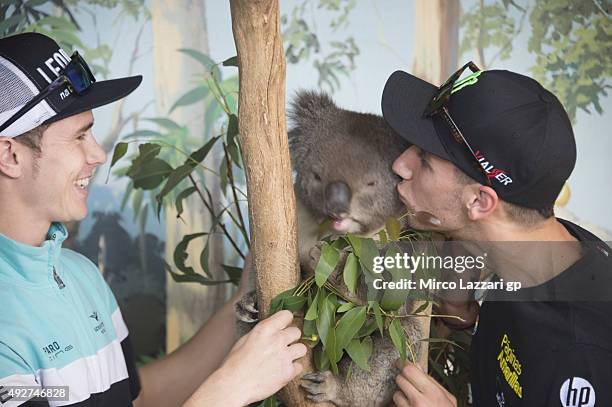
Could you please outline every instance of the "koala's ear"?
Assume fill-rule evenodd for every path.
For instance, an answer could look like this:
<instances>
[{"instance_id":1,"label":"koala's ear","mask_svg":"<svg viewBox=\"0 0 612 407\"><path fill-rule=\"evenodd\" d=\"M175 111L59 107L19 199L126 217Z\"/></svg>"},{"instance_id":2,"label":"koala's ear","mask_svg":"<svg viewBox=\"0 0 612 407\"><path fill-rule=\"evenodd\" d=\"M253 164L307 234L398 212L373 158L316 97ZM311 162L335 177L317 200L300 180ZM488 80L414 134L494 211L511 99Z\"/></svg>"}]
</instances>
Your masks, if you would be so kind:
<instances>
[{"instance_id":1,"label":"koala's ear","mask_svg":"<svg viewBox=\"0 0 612 407\"><path fill-rule=\"evenodd\" d=\"M324 117L338 110L330 96L323 92L317 91L311 91L301 90L296 93L290 105L288 115L290 120L291 126L295 128L306 127L310 124L318 122Z\"/></svg>"}]
</instances>

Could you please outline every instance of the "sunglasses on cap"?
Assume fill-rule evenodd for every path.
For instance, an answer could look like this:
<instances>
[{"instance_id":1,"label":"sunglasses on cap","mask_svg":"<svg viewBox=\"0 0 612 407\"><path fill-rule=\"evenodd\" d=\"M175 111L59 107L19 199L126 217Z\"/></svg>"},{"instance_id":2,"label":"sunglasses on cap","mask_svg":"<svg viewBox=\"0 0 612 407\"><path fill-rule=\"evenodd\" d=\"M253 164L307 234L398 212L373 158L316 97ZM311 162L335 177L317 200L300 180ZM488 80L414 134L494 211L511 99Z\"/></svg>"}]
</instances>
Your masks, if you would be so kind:
<instances>
[{"instance_id":1,"label":"sunglasses on cap","mask_svg":"<svg viewBox=\"0 0 612 407\"><path fill-rule=\"evenodd\" d=\"M57 89L67 85L71 92L81 95L87 91L96 80L87 64L76 50L71 57L70 61L64 69L60 72L58 77L29 101L18 111L0 126L0 132L7 128L33 108L44 99Z\"/></svg>"},{"instance_id":2,"label":"sunglasses on cap","mask_svg":"<svg viewBox=\"0 0 612 407\"><path fill-rule=\"evenodd\" d=\"M481 71L474 63L470 61L449 77L434 95L428 104L423 114L424 117L432 117L433 115L440 114L449 128L454 140L464 146L466 155L483 175L487 185L492 186L489 176L481 165L476 154L452 118L446 106L452 94L452 93L473 82ZM458 82L459 78L468 67L474 73L470 76Z\"/></svg>"}]
</instances>

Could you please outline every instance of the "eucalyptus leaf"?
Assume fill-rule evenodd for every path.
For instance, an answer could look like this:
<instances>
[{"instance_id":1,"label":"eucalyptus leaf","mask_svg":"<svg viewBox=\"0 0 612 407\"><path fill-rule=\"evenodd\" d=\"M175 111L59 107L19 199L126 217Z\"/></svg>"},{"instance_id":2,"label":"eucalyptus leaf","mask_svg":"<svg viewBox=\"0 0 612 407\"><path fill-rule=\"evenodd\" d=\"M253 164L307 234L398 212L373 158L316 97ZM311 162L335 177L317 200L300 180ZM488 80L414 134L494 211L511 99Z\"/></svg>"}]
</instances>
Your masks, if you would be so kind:
<instances>
[{"instance_id":1,"label":"eucalyptus leaf","mask_svg":"<svg viewBox=\"0 0 612 407\"><path fill-rule=\"evenodd\" d=\"M366 306L360 306L352 309L347 312L341 317L336 326L335 332L336 334L336 354L339 354L357 334L366 321Z\"/></svg>"},{"instance_id":2,"label":"eucalyptus leaf","mask_svg":"<svg viewBox=\"0 0 612 407\"><path fill-rule=\"evenodd\" d=\"M322 287L325 283L335 268L340 258L340 254L337 249L327 243L324 242L321 249L321 255L318 263L315 269L315 281L318 287Z\"/></svg>"},{"instance_id":3,"label":"eucalyptus leaf","mask_svg":"<svg viewBox=\"0 0 612 407\"><path fill-rule=\"evenodd\" d=\"M347 302L347 303L341 305L338 308L336 312L339 313L343 313L350 310L355 307L355 304L351 302Z\"/></svg>"},{"instance_id":4,"label":"eucalyptus leaf","mask_svg":"<svg viewBox=\"0 0 612 407\"><path fill-rule=\"evenodd\" d=\"M207 93L210 91L208 87L204 86L199 86L192 89L180 97L172 106L168 113L171 114L176 108L193 104L203 100Z\"/></svg>"},{"instance_id":5,"label":"eucalyptus leaf","mask_svg":"<svg viewBox=\"0 0 612 407\"><path fill-rule=\"evenodd\" d=\"M124 156L127 152L128 147L128 143L123 142L119 142L115 147L113 155L110 166L109 171L110 173L110 168L112 168L116 162Z\"/></svg>"},{"instance_id":6,"label":"eucalyptus leaf","mask_svg":"<svg viewBox=\"0 0 612 407\"><path fill-rule=\"evenodd\" d=\"M175 203L177 211L177 218L179 218L183 212L183 200L185 199L197 190L195 186L191 186L182 191L177 195Z\"/></svg>"},{"instance_id":7,"label":"eucalyptus leaf","mask_svg":"<svg viewBox=\"0 0 612 407\"><path fill-rule=\"evenodd\" d=\"M242 276L242 272L243 272L242 268L221 264L221 266L228 276L234 285L238 285Z\"/></svg>"},{"instance_id":8,"label":"eucalyptus leaf","mask_svg":"<svg viewBox=\"0 0 612 407\"><path fill-rule=\"evenodd\" d=\"M318 315L318 311L319 297L321 295L321 291L317 289L317 292L312 302L305 315L304 319L308 321L314 320L316 319Z\"/></svg>"},{"instance_id":9,"label":"eucalyptus leaf","mask_svg":"<svg viewBox=\"0 0 612 407\"><path fill-rule=\"evenodd\" d=\"M357 289L358 282L360 269L360 265L358 259L353 253L349 253L346 260L343 272L343 279L350 293L355 294Z\"/></svg>"},{"instance_id":10,"label":"eucalyptus leaf","mask_svg":"<svg viewBox=\"0 0 612 407\"><path fill-rule=\"evenodd\" d=\"M134 182L134 187L146 190L154 189L158 186L170 175L173 170L169 164L163 160L158 158L154 158L142 164L137 172L130 175L130 176Z\"/></svg>"},{"instance_id":11,"label":"eucalyptus leaf","mask_svg":"<svg viewBox=\"0 0 612 407\"><path fill-rule=\"evenodd\" d=\"M346 348L347 353L352 360L362 369L369 372L370 371L370 367L368 363L368 360L372 353L373 347L372 340L370 337L366 337L361 343L358 339L351 340L349 344Z\"/></svg>"},{"instance_id":12,"label":"eucalyptus leaf","mask_svg":"<svg viewBox=\"0 0 612 407\"><path fill-rule=\"evenodd\" d=\"M399 320L400 319L395 318L389 325L389 333L393 343L395 347L398 351L400 355L402 362L405 362L407 358L406 339L406 334Z\"/></svg>"},{"instance_id":13,"label":"eucalyptus leaf","mask_svg":"<svg viewBox=\"0 0 612 407\"><path fill-rule=\"evenodd\" d=\"M208 233L202 232L198 233L185 235L179 244L175 248L173 256L174 262L177 268L181 271L186 274L196 274L193 268L185 265L185 261L188 257L187 249L190 242L195 239L204 236L208 235Z\"/></svg>"}]
</instances>

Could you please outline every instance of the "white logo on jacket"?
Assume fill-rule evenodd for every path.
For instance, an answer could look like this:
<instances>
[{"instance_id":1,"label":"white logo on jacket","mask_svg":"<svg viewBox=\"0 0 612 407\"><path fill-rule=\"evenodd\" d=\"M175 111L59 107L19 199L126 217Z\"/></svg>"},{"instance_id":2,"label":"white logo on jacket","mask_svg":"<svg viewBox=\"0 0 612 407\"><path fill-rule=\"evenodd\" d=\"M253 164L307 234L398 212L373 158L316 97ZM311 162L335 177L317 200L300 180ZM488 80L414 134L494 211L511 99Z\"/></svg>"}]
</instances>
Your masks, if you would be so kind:
<instances>
[{"instance_id":1,"label":"white logo on jacket","mask_svg":"<svg viewBox=\"0 0 612 407\"><path fill-rule=\"evenodd\" d=\"M560 391L560 399L562 407L594 407L596 398L595 395L595 391L592 385L586 380L580 377L573 377L566 380L562 385Z\"/></svg>"}]
</instances>

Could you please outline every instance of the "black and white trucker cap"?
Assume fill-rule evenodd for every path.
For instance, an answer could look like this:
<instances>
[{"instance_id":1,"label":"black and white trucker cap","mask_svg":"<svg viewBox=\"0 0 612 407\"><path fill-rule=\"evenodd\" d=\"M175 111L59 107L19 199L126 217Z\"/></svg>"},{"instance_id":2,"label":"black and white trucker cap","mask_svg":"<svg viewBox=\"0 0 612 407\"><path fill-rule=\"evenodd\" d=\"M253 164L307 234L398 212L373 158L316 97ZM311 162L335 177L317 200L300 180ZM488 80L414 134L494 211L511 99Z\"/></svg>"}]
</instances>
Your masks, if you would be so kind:
<instances>
[{"instance_id":1,"label":"black and white trucker cap","mask_svg":"<svg viewBox=\"0 0 612 407\"><path fill-rule=\"evenodd\" d=\"M0 125L4 123L40 92L45 90L50 83L59 76L62 70L69 62L71 58L53 39L38 33L23 33L0 39ZM126 96L139 86L142 80L142 75L124 78L96 82L82 95L71 92L67 84L58 88L7 128L0 132L0 136L16 137L40 125L49 123L113 102Z\"/></svg>"}]
</instances>

